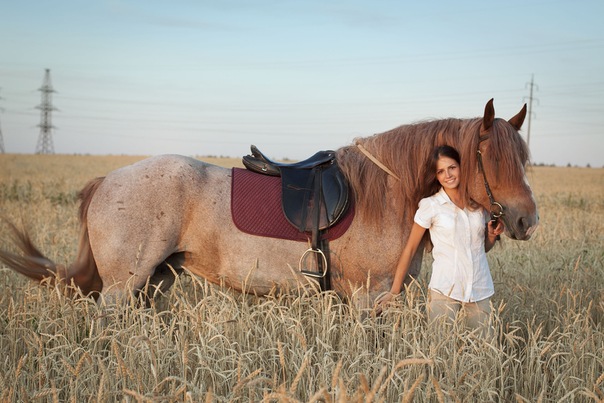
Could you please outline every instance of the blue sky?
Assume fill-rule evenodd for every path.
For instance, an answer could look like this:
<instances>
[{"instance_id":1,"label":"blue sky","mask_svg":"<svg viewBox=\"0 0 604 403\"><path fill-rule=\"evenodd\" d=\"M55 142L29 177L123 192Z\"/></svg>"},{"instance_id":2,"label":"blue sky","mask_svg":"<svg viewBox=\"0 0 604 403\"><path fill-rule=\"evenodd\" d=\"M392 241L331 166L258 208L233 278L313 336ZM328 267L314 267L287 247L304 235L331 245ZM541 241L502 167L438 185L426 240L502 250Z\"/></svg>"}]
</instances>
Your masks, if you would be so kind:
<instances>
[{"instance_id":1,"label":"blue sky","mask_svg":"<svg viewBox=\"0 0 604 403\"><path fill-rule=\"evenodd\" d=\"M535 75L530 141L533 162L604 167L604 1L422 1L255 1L123 0L91 1L5 1L0 7L0 124L6 153L34 153L38 136L40 91L45 69L49 68L54 89L53 138L55 153L156 155L165 154L243 156L253 143L275 158L304 158L319 149L339 148L359 136L366 136L423 119L480 116L488 99L494 98L497 117L511 118L529 99L529 83Z\"/></svg>"}]
</instances>

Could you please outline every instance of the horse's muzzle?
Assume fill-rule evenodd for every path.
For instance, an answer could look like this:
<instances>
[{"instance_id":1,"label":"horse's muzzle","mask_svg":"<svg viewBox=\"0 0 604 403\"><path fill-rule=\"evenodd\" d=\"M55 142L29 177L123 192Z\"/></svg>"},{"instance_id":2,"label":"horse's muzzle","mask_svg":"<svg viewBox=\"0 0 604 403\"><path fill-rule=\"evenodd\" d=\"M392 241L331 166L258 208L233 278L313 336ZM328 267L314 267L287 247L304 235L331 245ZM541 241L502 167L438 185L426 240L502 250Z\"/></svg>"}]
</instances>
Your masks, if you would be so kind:
<instances>
[{"instance_id":1,"label":"horse's muzzle","mask_svg":"<svg viewBox=\"0 0 604 403\"><path fill-rule=\"evenodd\" d=\"M529 240L534 232L537 228L539 223L539 218L538 214L530 216L522 216L512 222L506 222L506 235L512 239L517 240Z\"/></svg>"}]
</instances>

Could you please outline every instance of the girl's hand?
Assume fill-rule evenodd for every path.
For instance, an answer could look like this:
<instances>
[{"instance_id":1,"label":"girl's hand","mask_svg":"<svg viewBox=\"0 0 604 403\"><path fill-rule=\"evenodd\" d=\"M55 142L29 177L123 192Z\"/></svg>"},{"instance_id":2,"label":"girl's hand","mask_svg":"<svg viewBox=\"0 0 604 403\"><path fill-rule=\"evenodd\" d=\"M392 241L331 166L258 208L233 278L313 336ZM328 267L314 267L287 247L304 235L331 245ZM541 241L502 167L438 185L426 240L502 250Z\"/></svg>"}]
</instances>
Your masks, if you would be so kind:
<instances>
[{"instance_id":1,"label":"girl's hand","mask_svg":"<svg viewBox=\"0 0 604 403\"><path fill-rule=\"evenodd\" d=\"M383 307L393 300L395 298L395 294L392 293L388 291L381 294L377 297L374 304L375 306L376 314L379 315L383 312Z\"/></svg>"},{"instance_id":2,"label":"girl's hand","mask_svg":"<svg viewBox=\"0 0 604 403\"><path fill-rule=\"evenodd\" d=\"M494 221L492 220L488 222L488 227L487 225L488 232L488 236L492 239L496 238L496 237L504 232L505 227L502 221L502 220L497 219L499 220Z\"/></svg>"}]
</instances>

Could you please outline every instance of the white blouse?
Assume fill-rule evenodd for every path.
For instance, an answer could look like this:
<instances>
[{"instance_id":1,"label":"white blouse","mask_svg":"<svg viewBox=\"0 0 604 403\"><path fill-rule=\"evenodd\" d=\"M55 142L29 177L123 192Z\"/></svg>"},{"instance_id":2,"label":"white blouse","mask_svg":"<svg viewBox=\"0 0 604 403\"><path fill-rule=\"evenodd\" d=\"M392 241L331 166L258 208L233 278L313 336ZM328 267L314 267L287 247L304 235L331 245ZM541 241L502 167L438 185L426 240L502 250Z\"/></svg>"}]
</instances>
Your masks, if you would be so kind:
<instances>
[{"instance_id":1,"label":"white blouse","mask_svg":"<svg viewBox=\"0 0 604 403\"><path fill-rule=\"evenodd\" d=\"M461 302L476 302L492 296L494 292L494 287L485 252L485 225L489 218L488 214L484 209L480 208L474 211L457 207L450 199L442 187L439 192L420 201L414 220L419 225L429 230L433 246L432 254L434 259L429 288Z\"/></svg>"}]
</instances>

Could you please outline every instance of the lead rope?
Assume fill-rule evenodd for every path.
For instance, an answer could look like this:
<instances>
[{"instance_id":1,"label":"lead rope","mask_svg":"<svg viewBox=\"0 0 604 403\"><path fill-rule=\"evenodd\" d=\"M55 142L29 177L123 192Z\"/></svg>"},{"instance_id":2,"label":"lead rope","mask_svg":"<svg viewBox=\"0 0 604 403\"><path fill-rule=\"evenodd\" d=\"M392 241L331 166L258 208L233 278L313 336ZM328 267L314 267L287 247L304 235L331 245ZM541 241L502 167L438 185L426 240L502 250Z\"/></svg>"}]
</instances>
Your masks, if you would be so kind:
<instances>
[{"instance_id":1,"label":"lead rope","mask_svg":"<svg viewBox=\"0 0 604 403\"><path fill-rule=\"evenodd\" d=\"M368 158L380 168L398 181L400 181L400 178L395 174L387 167L383 164L368 151L358 142L354 143L358 149Z\"/></svg>"}]
</instances>

